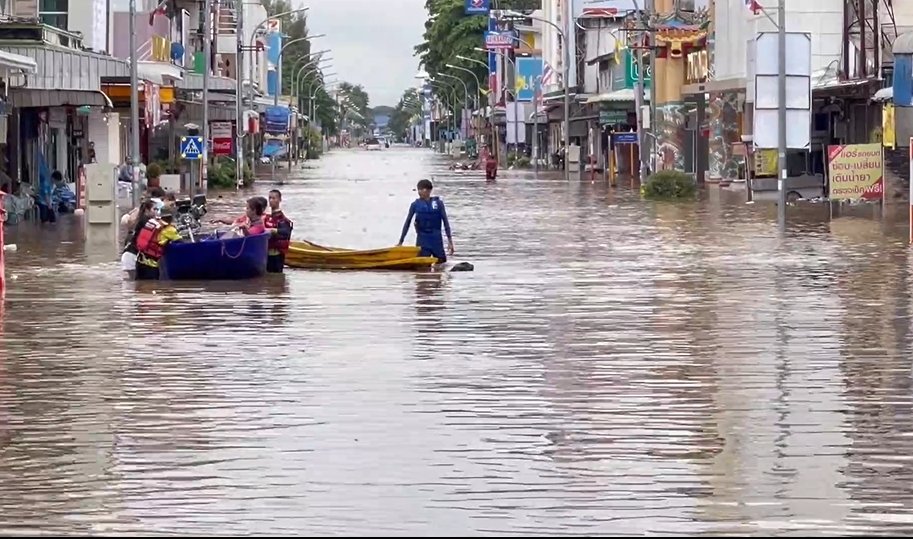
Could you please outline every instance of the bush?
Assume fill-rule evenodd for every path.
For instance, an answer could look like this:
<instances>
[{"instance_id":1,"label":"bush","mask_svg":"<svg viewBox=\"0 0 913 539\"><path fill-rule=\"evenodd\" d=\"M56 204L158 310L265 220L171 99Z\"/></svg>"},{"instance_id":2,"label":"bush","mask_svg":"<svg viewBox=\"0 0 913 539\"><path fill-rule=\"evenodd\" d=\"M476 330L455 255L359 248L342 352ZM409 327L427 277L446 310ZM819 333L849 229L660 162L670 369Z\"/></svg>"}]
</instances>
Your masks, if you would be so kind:
<instances>
[{"instance_id":1,"label":"bush","mask_svg":"<svg viewBox=\"0 0 913 539\"><path fill-rule=\"evenodd\" d=\"M521 156L516 158L513 163L516 168L527 168L531 165L531 160L525 156Z\"/></svg>"},{"instance_id":2,"label":"bush","mask_svg":"<svg viewBox=\"0 0 913 539\"><path fill-rule=\"evenodd\" d=\"M234 188L236 185L236 178L235 161L229 158L219 157L207 168L207 182L209 187L214 188ZM249 186L252 182L252 173L250 167L245 164L243 171L244 186Z\"/></svg>"},{"instance_id":3,"label":"bush","mask_svg":"<svg viewBox=\"0 0 913 539\"><path fill-rule=\"evenodd\" d=\"M683 172L672 170L664 170L651 175L641 188L641 192L644 197L650 199L674 199L693 198L696 193L696 186L693 178L689 175Z\"/></svg>"},{"instance_id":4,"label":"bush","mask_svg":"<svg viewBox=\"0 0 913 539\"><path fill-rule=\"evenodd\" d=\"M308 129L306 136L308 137L307 144L307 148L306 159L315 159L319 158L323 150L323 141L321 133L314 129Z\"/></svg>"},{"instance_id":5,"label":"bush","mask_svg":"<svg viewBox=\"0 0 913 539\"><path fill-rule=\"evenodd\" d=\"M156 166L159 170L159 176L162 174L180 174L182 161L176 159L172 161L164 160L158 160L150 163L147 169L147 177L149 174L149 167Z\"/></svg>"},{"instance_id":6,"label":"bush","mask_svg":"<svg viewBox=\"0 0 913 539\"><path fill-rule=\"evenodd\" d=\"M153 186L159 186L159 179L162 174L162 170L160 166L153 162L147 166L146 171L146 176L148 185Z\"/></svg>"}]
</instances>

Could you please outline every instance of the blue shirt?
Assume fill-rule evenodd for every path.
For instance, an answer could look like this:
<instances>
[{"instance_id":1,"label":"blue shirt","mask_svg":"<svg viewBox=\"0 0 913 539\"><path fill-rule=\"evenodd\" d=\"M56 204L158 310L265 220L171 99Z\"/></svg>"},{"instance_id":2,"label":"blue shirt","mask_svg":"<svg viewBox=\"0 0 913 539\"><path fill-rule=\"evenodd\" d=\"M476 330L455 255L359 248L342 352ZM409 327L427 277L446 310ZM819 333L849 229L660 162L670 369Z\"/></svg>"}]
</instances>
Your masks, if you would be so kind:
<instances>
[{"instance_id":1,"label":"blue shirt","mask_svg":"<svg viewBox=\"0 0 913 539\"><path fill-rule=\"evenodd\" d=\"M417 199L411 204L408 215L403 227L399 243L403 243L407 234L413 218L415 218L416 232L420 245L424 236L435 235L440 242L442 225L449 241L452 237L450 226L443 201L437 197L432 197L427 200Z\"/></svg>"}]
</instances>

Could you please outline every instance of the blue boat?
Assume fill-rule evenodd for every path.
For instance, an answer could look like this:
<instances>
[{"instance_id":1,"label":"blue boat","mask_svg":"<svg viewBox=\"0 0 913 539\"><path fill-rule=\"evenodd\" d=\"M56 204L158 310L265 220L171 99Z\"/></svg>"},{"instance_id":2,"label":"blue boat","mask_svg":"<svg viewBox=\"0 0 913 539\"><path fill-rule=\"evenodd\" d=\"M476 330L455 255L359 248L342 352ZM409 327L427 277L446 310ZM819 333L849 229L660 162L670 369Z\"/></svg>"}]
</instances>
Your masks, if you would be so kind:
<instances>
[{"instance_id":1,"label":"blue boat","mask_svg":"<svg viewBox=\"0 0 913 539\"><path fill-rule=\"evenodd\" d=\"M203 237L192 243L188 242L174 243L167 246L160 266L162 280L239 280L255 278L265 275L267 267L268 244L270 233L251 236L225 239L218 235Z\"/></svg>"}]
</instances>

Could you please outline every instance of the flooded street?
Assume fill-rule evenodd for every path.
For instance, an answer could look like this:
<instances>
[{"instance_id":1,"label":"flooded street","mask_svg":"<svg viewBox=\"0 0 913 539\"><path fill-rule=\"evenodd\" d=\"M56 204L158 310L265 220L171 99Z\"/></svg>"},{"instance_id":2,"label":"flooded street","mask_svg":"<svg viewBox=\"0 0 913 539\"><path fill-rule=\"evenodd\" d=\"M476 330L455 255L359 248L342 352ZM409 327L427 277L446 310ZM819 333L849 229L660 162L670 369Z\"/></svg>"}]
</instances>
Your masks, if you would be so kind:
<instances>
[{"instance_id":1,"label":"flooded street","mask_svg":"<svg viewBox=\"0 0 913 539\"><path fill-rule=\"evenodd\" d=\"M793 209L785 237L777 229L775 209L714 188L699 204L646 204L633 190L507 171L492 185L477 172L449 172L448 161L425 150L395 148L381 152L334 151L281 187L296 237L345 248L395 245L418 178L431 177L451 216L457 252L454 260L475 263L474 273L328 272L294 270L256 282L208 284L135 283L122 281L115 242L104 235L87 240L64 220L46 231L29 223L8 230L7 241L20 247L6 258L9 286L0 335L0 532L97 533L495 535L913 533L913 384L911 380L911 265L904 224L845 218L828 223L826 208ZM251 192L213 201L210 216L236 215ZM273 186L262 180L256 195Z\"/></svg>"}]
</instances>

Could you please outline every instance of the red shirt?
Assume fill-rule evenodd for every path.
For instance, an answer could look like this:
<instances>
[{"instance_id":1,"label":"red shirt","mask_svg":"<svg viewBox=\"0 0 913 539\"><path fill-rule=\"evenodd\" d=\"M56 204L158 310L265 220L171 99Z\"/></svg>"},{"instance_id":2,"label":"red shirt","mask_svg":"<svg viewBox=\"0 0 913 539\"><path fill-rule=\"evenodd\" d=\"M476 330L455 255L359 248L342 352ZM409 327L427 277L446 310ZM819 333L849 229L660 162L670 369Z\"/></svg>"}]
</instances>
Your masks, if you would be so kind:
<instances>
[{"instance_id":1,"label":"red shirt","mask_svg":"<svg viewBox=\"0 0 913 539\"><path fill-rule=\"evenodd\" d=\"M262 219L250 224L247 230L247 235L256 235L265 233L266 229L264 225Z\"/></svg>"}]
</instances>

